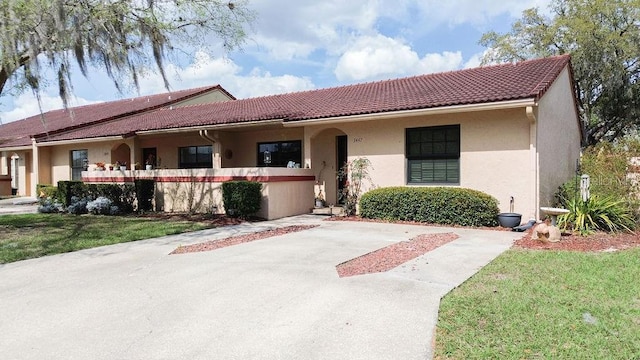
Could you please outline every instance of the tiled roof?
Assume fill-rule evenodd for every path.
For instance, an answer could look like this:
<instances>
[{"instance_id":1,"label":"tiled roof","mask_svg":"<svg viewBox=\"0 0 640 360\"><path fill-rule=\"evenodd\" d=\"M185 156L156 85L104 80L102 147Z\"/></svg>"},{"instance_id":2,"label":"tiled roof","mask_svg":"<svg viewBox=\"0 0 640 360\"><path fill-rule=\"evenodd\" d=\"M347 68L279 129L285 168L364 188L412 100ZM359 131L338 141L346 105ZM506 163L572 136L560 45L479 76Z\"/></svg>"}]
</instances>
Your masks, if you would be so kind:
<instances>
[{"instance_id":1,"label":"tiled roof","mask_svg":"<svg viewBox=\"0 0 640 360\"><path fill-rule=\"evenodd\" d=\"M171 105L216 89L228 93L219 86L213 86L203 87L160 94L144 96L120 100L49 111L41 115L35 115L28 118L0 125L0 147L19 146L31 145L30 137L45 133L54 134L60 131L84 127L90 124L102 122L119 117L138 113Z\"/></svg>"},{"instance_id":2,"label":"tiled roof","mask_svg":"<svg viewBox=\"0 0 640 360\"><path fill-rule=\"evenodd\" d=\"M286 122L408 110L433 108L459 105L488 103L524 99L539 99L570 61L570 57L565 55L510 64L505 64L427 75L331 88L217 103L188 106L171 109L162 109L104 123L49 137L38 141L50 141L100 137L114 135L131 135L141 131L216 125L235 124L279 119Z\"/></svg>"}]
</instances>

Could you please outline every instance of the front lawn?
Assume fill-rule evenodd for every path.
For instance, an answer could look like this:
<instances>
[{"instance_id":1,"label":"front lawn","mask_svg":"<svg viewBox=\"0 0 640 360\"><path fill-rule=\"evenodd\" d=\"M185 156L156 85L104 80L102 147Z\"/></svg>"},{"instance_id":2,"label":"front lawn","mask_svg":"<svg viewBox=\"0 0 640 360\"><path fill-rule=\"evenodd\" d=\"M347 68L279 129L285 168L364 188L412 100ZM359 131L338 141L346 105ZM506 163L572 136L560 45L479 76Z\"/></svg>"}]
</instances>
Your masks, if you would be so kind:
<instances>
[{"instance_id":1,"label":"front lawn","mask_svg":"<svg viewBox=\"0 0 640 360\"><path fill-rule=\"evenodd\" d=\"M204 229L212 226L205 223L182 221L169 221L165 219L142 218L131 216L124 217L116 216L104 216L84 215L80 216L65 214L26 214L24 215L6 215L0 216L0 264L32 258L101 246L150 238Z\"/></svg>"},{"instance_id":2,"label":"front lawn","mask_svg":"<svg viewBox=\"0 0 640 360\"><path fill-rule=\"evenodd\" d=\"M443 298L440 308L436 339L436 359L635 359L640 357L640 247L612 253L588 253L561 251L544 251L513 249L505 253L469 280Z\"/></svg>"}]
</instances>

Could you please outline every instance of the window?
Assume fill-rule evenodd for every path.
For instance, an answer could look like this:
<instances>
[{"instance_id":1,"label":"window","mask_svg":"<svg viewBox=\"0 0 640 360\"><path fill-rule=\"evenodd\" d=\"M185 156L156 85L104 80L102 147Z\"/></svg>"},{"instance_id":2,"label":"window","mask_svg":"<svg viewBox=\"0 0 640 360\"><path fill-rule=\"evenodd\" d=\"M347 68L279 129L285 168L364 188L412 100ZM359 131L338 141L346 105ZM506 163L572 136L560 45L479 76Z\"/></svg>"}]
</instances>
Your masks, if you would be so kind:
<instances>
[{"instance_id":1,"label":"window","mask_svg":"<svg viewBox=\"0 0 640 360\"><path fill-rule=\"evenodd\" d=\"M302 153L301 140L295 141L269 142L262 143L258 143L257 156L257 164L261 167L267 166L272 167L286 167L290 161L299 165L302 161Z\"/></svg>"},{"instance_id":2,"label":"window","mask_svg":"<svg viewBox=\"0 0 640 360\"><path fill-rule=\"evenodd\" d=\"M213 168L212 155L212 146L208 146L197 146L183 147L179 148L179 168Z\"/></svg>"},{"instance_id":3,"label":"window","mask_svg":"<svg viewBox=\"0 0 640 360\"><path fill-rule=\"evenodd\" d=\"M460 125L454 125L452 126L445 126L414 128L406 129L406 153L408 173L407 176L407 182L411 184L438 183L459 183L460 177L459 163L460 153Z\"/></svg>"},{"instance_id":4,"label":"window","mask_svg":"<svg viewBox=\"0 0 640 360\"><path fill-rule=\"evenodd\" d=\"M82 171L86 171L88 167L88 150L83 149L81 150L72 150L70 154L71 170L71 180L78 181L82 180Z\"/></svg>"}]
</instances>

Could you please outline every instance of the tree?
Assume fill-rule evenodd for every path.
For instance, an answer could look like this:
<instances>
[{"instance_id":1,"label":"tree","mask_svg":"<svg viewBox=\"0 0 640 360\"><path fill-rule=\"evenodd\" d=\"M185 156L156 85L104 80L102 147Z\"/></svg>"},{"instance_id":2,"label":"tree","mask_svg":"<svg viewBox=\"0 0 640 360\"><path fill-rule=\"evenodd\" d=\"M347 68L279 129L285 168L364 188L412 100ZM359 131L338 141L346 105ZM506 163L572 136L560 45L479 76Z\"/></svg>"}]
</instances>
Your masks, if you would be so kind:
<instances>
[{"instance_id":1,"label":"tree","mask_svg":"<svg viewBox=\"0 0 640 360\"><path fill-rule=\"evenodd\" d=\"M72 89L71 78L71 62L75 59L82 74L87 77L88 65L103 68L118 90L122 92L123 86L132 85L139 88L139 78L155 66L164 80L165 87L169 90L169 84L164 68L164 60L182 50L172 44L211 51L206 45L215 41L211 36L216 37L227 51L237 48L246 38L245 27L252 22L254 15L244 0L235 3L222 0L0 0L0 95L16 95L31 88L36 94L52 80L46 71L52 71L65 108Z\"/></svg>"},{"instance_id":2,"label":"tree","mask_svg":"<svg viewBox=\"0 0 640 360\"><path fill-rule=\"evenodd\" d=\"M572 57L578 105L586 132L586 140L590 145L602 140L613 140L640 128L640 0L554 0L549 7L552 16L542 15L537 8L525 10L521 19L514 23L510 32L503 34L488 31L482 37L479 43L489 48L482 63L511 61L569 53Z\"/></svg>"}]
</instances>

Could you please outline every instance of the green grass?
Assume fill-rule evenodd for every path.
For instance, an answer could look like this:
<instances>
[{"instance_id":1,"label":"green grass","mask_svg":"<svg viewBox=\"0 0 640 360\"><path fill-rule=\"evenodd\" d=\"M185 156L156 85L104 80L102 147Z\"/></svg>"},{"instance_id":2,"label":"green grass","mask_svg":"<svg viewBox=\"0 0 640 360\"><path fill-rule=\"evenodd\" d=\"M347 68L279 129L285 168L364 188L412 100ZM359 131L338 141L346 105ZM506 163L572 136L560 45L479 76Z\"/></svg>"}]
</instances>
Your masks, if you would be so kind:
<instances>
[{"instance_id":1,"label":"green grass","mask_svg":"<svg viewBox=\"0 0 640 360\"><path fill-rule=\"evenodd\" d=\"M6 215L0 216L0 264L49 255L74 251L101 246L199 230L210 227L204 224L184 221L180 222L145 218L130 217L85 215L81 216L62 214L26 214L24 215Z\"/></svg>"},{"instance_id":2,"label":"green grass","mask_svg":"<svg viewBox=\"0 0 640 360\"><path fill-rule=\"evenodd\" d=\"M483 269L472 278L443 298L440 309L436 339L435 359L640 359L640 248L613 253L589 253L522 250L510 250Z\"/></svg>"}]
</instances>

